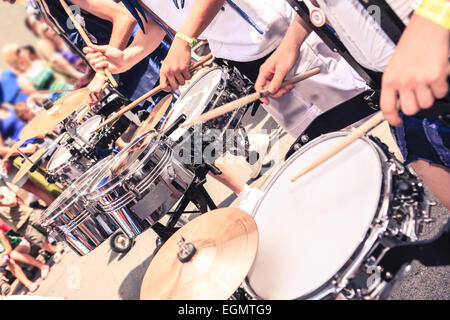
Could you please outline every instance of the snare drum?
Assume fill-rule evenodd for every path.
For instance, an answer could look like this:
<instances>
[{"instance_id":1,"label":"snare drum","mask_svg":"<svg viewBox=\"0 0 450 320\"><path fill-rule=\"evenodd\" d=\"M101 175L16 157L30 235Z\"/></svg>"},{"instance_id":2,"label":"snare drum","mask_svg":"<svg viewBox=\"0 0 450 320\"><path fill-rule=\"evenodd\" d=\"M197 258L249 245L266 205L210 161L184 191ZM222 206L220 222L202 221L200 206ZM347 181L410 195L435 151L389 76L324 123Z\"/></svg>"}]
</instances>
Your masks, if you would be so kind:
<instances>
[{"instance_id":1,"label":"snare drum","mask_svg":"<svg viewBox=\"0 0 450 320\"><path fill-rule=\"evenodd\" d=\"M182 197L194 179L194 173L188 168L174 159L172 150L157 131L147 131L134 140L110 161L105 164L101 172L92 182L88 198L92 201L98 203L104 212L114 220L126 234L130 238L137 236L152 226L164 216Z\"/></svg>"},{"instance_id":2,"label":"snare drum","mask_svg":"<svg viewBox=\"0 0 450 320\"><path fill-rule=\"evenodd\" d=\"M73 151L69 145L61 145L56 150L51 157L47 165L47 171L46 178L50 183L58 182L67 187L69 186L95 163L99 160L95 158L88 158L79 153Z\"/></svg>"},{"instance_id":3,"label":"snare drum","mask_svg":"<svg viewBox=\"0 0 450 320\"><path fill-rule=\"evenodd\" d=\"M246 290L252 297L260 299L315 299L334 298L340 293L350 299L377 299L383 291L385 283L377 276L380 272L377 262L386 245L409 239L415 239L420 216L425 205L422 184L390 154L385 146L368 137L361 138L340 153L294 183L289 180L305 167L344 138L348 134L340 132L325 135L315 140L298 151L285 162L268 184L262 197L252 213L259 229L259 244L257 256L245 282Z\"/></svg>"},{"instance_id":4,"label":"snare drum","mask_svg":"<svg viewBox=\"0 0 450 320\"><path fill-rule=\"evenodd\" d=\"M94 131L103 121L103 117L98 115L94 115L81 124L73 122L66 125L68 135L71 136L55 152L52 156L47 167L47 179L51 182L58 182L67 187L71 184L94 164L99 161L102 157L100 150L108 151L117 136L111 133L111 128L105 126L99 130ZM129 121L123 119L118 122L127 122L129 125Z\"/></svg>"},{"instance_id":5,"label":"snare drum","mask_svg":"<svg viewBox=\"0 0 450 320\"><path fill-rule=\"evenodd\" d=\"M183 114L187 117L186 122L193 120L204 113L248 94L252 91L252 83L241 75L236 69L230 69L216 66L204 72L195 79L182 93L170 111L166 127L167 128ZM226 129L237 129L246 111L248 106L246 106L216 118L203 123L200 134L202 140L201 147L203 148L214 142L221 143L226 146L225 136ZM191 139L194 135L194 128L178 128L169 137L178 144L175 148L177 156L181 153L187 153L193 156L198 152L203 152L203 150L190 150L197 143L192 143ZM218 144L217 148L222 148Z\"/></svg>"},{"instance_id":6,"label":"snare drum","mask_svg":"<svg viewBox=\"0 0 450 320\"><path fill-rule=\"evenodd\" d=\"M65 241L72 250L81 256L85 255L99 246L114 233L118 229L118 225L93 204L88 203L85 196L91 181L99 172L99 171L111 158L106 158L99 162L87 171L65 190L43 213L41 217L41 224L48 229L50 235L56 239Z\"/></svg>"}]
</instances>

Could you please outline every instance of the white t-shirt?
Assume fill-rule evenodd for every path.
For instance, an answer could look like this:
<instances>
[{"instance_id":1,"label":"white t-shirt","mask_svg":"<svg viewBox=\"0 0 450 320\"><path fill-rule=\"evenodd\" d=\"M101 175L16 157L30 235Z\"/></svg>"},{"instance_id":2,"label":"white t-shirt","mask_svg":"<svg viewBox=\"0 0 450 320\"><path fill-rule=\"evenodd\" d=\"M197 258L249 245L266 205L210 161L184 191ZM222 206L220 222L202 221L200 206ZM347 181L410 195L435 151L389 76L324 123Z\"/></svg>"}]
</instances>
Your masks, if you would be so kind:
<instances>
[{"instance_id":1,"label":"white t-shirt","mask_svg":"<svg viewBox=\"0 0 450 320\"><path fill-rule=\"evenodd\" d=\"M395 45L388 36L384 33L379 24L374 18L376 14L372 15L360 4L358 0L317 0L318 3L343 43L357 61L366 68L376 71L383 72L387 65L391 56L395 49ZM411 0L387 0L387 2L403 21L406 25L409 21L409 18L417 1Z\"/></svg>"},{"instance_id":2,"label":"white t-shirt","mask_svg":"<svg viewBox=\"0 0 450 320\"><path fill-rule=\"evenodd\" d=\"M282 0L232 0L236 5L249 16L264 33L263 35L226 2L211 23L198 38L208 40L212 54L216 57L242 62L247 62L259 59L269 54L277 48L281 42L295 14L293 10L287 2ZM185 0L184 8L177 9L172 0L143 0L143 3L171 28L177 31L181 27L195 0Z\"/></svg>"}]
</instances>

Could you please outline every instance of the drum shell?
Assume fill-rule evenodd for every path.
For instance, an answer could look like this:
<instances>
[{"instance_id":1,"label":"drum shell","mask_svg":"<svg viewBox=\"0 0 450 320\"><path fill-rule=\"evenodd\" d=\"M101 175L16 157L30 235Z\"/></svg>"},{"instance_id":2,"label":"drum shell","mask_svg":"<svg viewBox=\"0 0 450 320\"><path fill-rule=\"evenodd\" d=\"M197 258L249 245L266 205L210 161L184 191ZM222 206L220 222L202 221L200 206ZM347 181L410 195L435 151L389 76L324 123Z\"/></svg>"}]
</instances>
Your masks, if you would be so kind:
<instances>
[{"instance_id":1,"label":"drum shell","mask_svg":"<svg viewBox=\"0 0 450 320\"><path fill-rule=\"evenodd\" d=\"M93 204L89 203L85 196L90 182L109 159L107 158L97 164L83 174L60 195L43 213L40 220L43 227L47 229L52 236L67 243L78 255L84 255L90 252L102 243L118 229L118 225Z\"/></svg>"},{"instance_id":2,"label":"drum shell","mask_svg":"<svg viewBox=\"0 0 450 320\"><path fill-rule=\"evenodd\" d=\"M235 69L231 69L216 66L206 71L197 78L184 90L171 110L172 116L169 120L167 126L174 122L178 114L186 114L188 121L195 114L205 113L237 99L250 93L252 86L251 82L245 78ZM231 145L229 138L230 135L226 134L226 130L243 130L240 125L248 106L244 106L232 112L227 113L193 128L179 128L169 136L175 143L174 148L177 158L179 161L189 165L196 164L202 159L211 165L224 151L225 146ZM197 99L196 95L202 91L202 95L208 97L206 102L202 100L202 104L191 103L192 98ZM212 149L212 145L217 152L212 156L208 155L205 159L202 158L205 148ZM211 76L212 83L207 83L212 86L204 92L201 90L207 78ZM196 139L201 139L202 143L198 144ZM183 105L183 101L187 101L187 105ZM220 73L220 77L213 76Z\"/></svg>"},{"instance_id":3,"label":"drum shell","mask_svg":"<svg viewBox=\"0 0 450 320\"><path fill-rule=\"evenodd\" d=\"M70 151L69 146L60 146L55 152L49 161L47 168L47 177L56 182L61 183L64 187L68 187L77 179L91 167L98 159L95 157L89 158L82 154L77 152L78 151L72 152ZM60 148L65 148L73 155L68 159L67 159L57 167L49 169L48 168L56 158L57 153Z\"/></svg>"},{"instance_id":4,"label":"drum shell","mask_svg":"<svg viewBox=\"0 0 450 320\"><path fill-rule=\"evenodd\" d=\"M371 213L373 216L372 221L358 245L356 249L348 260L334 276L320 286L305 294L295 297L298 299L318 299L333 298L344 289L348 285L358 287L352 279L365 277L364 271L370 263L376 266L376 262L372 260L372 254L382 250L383 243L392 243L398 241L396 236L391 236L386 233L389 227L396 229L392 226L398 223L394 221L391 205L391 201L395 194L394 185L394 181L399 178L399 174L405 174L405 168L388 154L380 145L367 137L360 138L367 143L375 152L378 156L381 170L381 186L379 200L375 212ZM275 174L264 190L264 194L253 212L254 217L265 213L259 211L261 204L272 187L287 168L289 168L296 160L310 149L330 138L343 137L349 133L341 132L325 135L313 141L299 150L286 161L283 165ZM256 292L251 285L251 281L261 281L260 278L246 278L245 289L253 298L262 299L267 292ZM377 291L382 291L383 284L371 289ZM253 268L259 268L256 259ZM351 199L342 199L342 201L351 201ZM326 237L326 233L318 236L322 237ZM402 225L395 225L401 230ZM399 238L406 237L400 233ZM289 222L295 225L294 220ZM294 288L296 283L291 283ZM309 244L312 248L313 243ZM309 263L315 263L314 260ZM412 183L416 183L415 179Z\"/></svg>"},{"instance_id":5,"label":"drum shell","mask_svg":"<svg viewBox=\"0 0 450 320\"><path fill-rule=\"evenodd\" d=\"M120 229L117 224L100 210L97 209L92 212L86 209L81 211L77 211L76 219L69 221L70 217L74 217L72 210L67 210L58 220L59 223L66 219L67 224L62 226L56 224L56 220L50 227L51 232L55 238L58 237L64 241L72 250L80 256L83 256L89 253L98 247L110 237L116 231Z\"/></svg>"},{"instance_id":6,"label":"drum shell","mask_svg":"<svg viewBox=\"0 0 450 320\"><path fill-rule=\"evenodd\" d=\"M152 226L164 216L181 198L188 189L194 178L194 173L187 167L174 159L172 150L164 140L157 140L153 146L146 146L147 152L143 160L133 168L131 173L112 183L97 187L99 181L94 181L89 197L90 201L97 203L104 213L116 222L127 236L134 237L140 234Z\"/></svg>"}]
</instances>

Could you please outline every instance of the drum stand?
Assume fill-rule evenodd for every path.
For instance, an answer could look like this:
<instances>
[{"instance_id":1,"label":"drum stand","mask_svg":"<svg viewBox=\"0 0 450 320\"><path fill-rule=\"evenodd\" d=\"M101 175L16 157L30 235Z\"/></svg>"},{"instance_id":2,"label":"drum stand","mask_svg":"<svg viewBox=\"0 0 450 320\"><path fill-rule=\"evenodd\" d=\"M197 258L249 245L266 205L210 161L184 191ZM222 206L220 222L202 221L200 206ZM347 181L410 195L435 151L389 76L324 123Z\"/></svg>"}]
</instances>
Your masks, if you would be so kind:
<instances>
[{"instance_id":1,"label":"drum stand","mask_svg":"<svg viewBox=\"0 0 450 320\"><path fill-rule=\"evenodd\" d=\"M400 281L393 281L402 276L403 272L409 268L409 264L414 260L421 262L425 266L429 267L444 266L450 265L450 219L437 236L429 240L396 245L388 249L379 264L382 268L381 276L389 285L383 293L382 298L387 297L394 287L394 284Z\"/></svg>"},{"instance_id":2,"label":"drum stand","mask_svg":"<svg viewBox=\"0 0 450 320\"><path fill-rule=\"evenodd\" d=\"M209 194L205 189L204 184L206 181L206 176L210 171L216 173L218 169L210 165L202 164L195 169L195 176L194 181L188 189L174 211L166 213L171 215L166 227L159 222L151 227L155 233L160 237L157 240L157 249L175 233L180 227L175 227L180 218L184 214L200 214L205 213L211 210L217 209L216 205ZM186 211L187 206L192 202L199 210Z\"/></svg>"}]
</instances>

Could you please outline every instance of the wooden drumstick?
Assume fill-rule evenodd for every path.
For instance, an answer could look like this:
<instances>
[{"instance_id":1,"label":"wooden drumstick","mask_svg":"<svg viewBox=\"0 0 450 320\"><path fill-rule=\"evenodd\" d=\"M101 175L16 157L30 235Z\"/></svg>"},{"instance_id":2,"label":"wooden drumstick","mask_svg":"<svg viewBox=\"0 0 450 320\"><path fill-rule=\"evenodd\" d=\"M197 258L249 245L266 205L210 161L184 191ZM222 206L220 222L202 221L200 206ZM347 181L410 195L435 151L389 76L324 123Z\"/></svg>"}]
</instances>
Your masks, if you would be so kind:
<instances>
[{"instance_id":1,"label":"wooden drumstick","mask_svg":"<svg viewBox=\"0 0 450 320\"><path fill-rule=\"evenodd\" d=\"M27 139L24 139L17 142L12 146L10 150L7 154L3 159L2 164L10 158L13 154L13 153L17 151L22 144L26 142Z\"/></svg>"},{"instance_id":2,"label":"wooden drumstick","mask_svg":"<svg viewBox=\"0 0 450 320\"><path fill-rule=\"evenodd\" d=\"M92 131L94 132L105 126L118 118L127 112L131 110L137 106L144 101L156 94L162 91L161 86L159 85L128 105L124 107L97 127ZM208 55L204 57L195 63L190 66L189 71L193 71L204 64L212 58L212 54L208 54ZM152 112L149 116L153 113L153 109Z\"/></svg>"},{"instance_id":3,"label":"wooden drumstick","mask_svg":"<svg viewBox=\"0 0 450 320\"><path fill-rule=\"evenodd\" d=\"M258 100L269 95L269 91L267 89L265 90L259 91L239 99L226 104L220 107L214 109L201 115L195 119L187 123L181 125L181 128L190 127L196 124L208 121L235 110L248 104ZM309 78L320 73L320 68L314 68L302 74L299 74L283 82L282 87L290 84L294 84Z\"/></svg>"},{"instance_id":4,"label":"wooden drumstick","mask_svg":"<svg viewBox=\"0 0 450 320\"><path fill-rule=\"evenodd\" d=\"M152 111L155 110L155 112L152 112L148 117L139 127L135 134L131 140L132 141L137 137L144 132L149 130L154 129L168 109L172 101L173 97L170 93L169 95L164 98L163 99L160 103L158 103Z\"/></svg>"},{"instance_id":5,"label":"wooden drumstick","mask_svg":"<svg viewBox=\"0 0 450 320\"><path fill-rule=\"evenodd\" d=\"M383 113L380 111L362 125L356 129L347 136L334 147L323 154L313 162L303 169L300 173L290 179L293 183L306 174L319 166L334 156L354 142L382 123L385 119Z\"/></svg>"},{"instance_id":6,"label":"wooden drumstick","mask_svg":"<svg viewBox=\"0 0 450 320\"><path fill-rule=\"evenodd\" d=\"M93 47L94 45L93 44L86 33L82 27L78 22L74 16L72 12L65 1L64 0L60 0L60 2L75 27L88 47ZM119 86L109 70L105 69L104 71L106 76L113 86L116 88Z\"/></svg>"},{"instance_id":7,"label":"wooden drumstick","mask_svg":"<svg viewBox=\"0 0 450 320\"><path fill-rule=\"evenodd\" d=\"M325 162L357 140L382 123L385 119L382 111L378 111L373 117L368 120L362 125L356 129L335 146L329 150L309 165L303 169L300 173L290 179L293 183L306 174L319 166ZM397 102L397 109L400 110L401 108L399 99ZM447 74L450 75L450 63L447 67Z\"/></svg>"}]
</instances>

